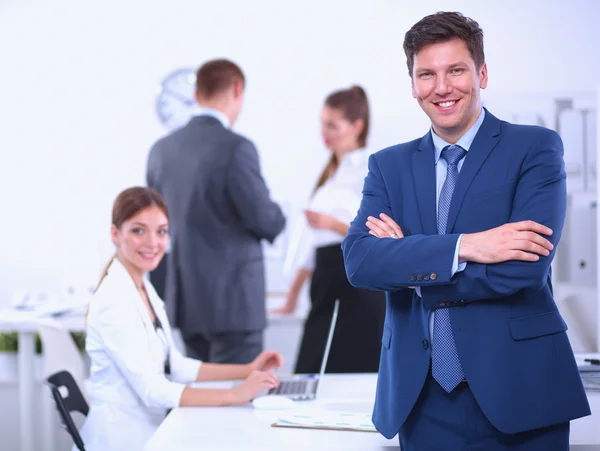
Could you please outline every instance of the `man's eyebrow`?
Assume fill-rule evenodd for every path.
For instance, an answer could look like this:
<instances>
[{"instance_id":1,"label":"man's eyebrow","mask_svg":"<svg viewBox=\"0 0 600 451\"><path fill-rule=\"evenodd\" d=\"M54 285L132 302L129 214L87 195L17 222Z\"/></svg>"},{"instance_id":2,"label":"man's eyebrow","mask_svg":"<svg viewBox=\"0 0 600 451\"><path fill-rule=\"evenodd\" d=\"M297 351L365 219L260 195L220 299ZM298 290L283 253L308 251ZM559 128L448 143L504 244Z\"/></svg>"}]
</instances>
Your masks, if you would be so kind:
<instances>
[{"instance_id":1,"label":"man's eyebrow","mask_svg":"<svg viewBox=\"0 0 600 451\"><path fill-rule=\"evenodd\" d=\"M460 61L449 65L449 68L453 68L459 66L467 66L467 63L462 61Z\"/></svg>"}]
</instances>

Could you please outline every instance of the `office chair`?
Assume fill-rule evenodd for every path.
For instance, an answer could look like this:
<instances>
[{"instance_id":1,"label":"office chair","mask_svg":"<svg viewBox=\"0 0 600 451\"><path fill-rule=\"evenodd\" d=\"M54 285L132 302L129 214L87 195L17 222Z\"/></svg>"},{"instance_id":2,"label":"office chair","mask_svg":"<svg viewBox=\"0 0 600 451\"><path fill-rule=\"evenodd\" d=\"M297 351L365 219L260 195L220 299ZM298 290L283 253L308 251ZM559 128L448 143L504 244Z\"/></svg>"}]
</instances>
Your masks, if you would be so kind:
<instances>
[{"instance_id":1,"label":"office chair","mask_svg":"<svg viewBox=\"0 0 600 451\"><path fill-rule=\"evenodd\" d=\"M71 436L75 444L80 451L85 451L84 444L76 426L71 416L71 411L77 411L86 416L89 411L89 407L71 374L67 371L60 371L47 378L55 403L63 424L66 429ZM65 387L68 392L64 398L60 391L60 387Z\"/></svg>"}]
</instances>

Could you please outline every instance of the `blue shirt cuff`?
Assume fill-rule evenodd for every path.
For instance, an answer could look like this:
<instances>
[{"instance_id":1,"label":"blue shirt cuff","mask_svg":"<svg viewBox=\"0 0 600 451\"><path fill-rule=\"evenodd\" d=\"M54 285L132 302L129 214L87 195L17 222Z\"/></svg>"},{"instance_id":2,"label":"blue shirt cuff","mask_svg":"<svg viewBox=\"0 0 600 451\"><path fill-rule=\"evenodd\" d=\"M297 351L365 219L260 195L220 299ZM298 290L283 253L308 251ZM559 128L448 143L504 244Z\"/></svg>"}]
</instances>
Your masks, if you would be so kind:
<instances>
[{"instance_id":1,"label":"blue shirt cuff","mask_svg":"<svg viewBox=\"0 0 600 451\"><path fill-rule=\"evenodd\" d=\"M453 276L458 272L464 271L466 267L467 263L468 262L463 262L459 264L458 260L459 254L459 248L463 234L461 234L458 239L457 242L455 250L453 262L451 272L451 276Z\"/></svg>"}]
</instances>

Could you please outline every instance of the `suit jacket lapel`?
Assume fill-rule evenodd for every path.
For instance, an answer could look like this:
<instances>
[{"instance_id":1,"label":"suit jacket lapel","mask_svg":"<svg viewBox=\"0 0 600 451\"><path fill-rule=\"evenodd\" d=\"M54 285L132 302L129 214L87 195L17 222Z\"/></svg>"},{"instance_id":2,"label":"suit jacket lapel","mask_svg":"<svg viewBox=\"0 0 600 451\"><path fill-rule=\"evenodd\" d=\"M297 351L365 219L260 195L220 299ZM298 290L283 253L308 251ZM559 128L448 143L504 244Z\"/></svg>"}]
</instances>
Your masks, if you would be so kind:
<instances>
[{"instance_id":1,"label":"suit jacket lapel","mask_svg":"<svg viewBox=\"0 0 600 451\"><path fill-rule=\"evenodd\" d=\"M500 139L501 127L501 122L486 110L485 113L485 118L468 152L460 172L458 182L454 190L448 216L447 229L447 233L451 233L468 189L476 175Z\"/></svg>"},{"instance_id":2,"label":"suit jacket lapel","mask_svg":"<svg viewBox=\"0 0 600 451\"><path fill-rule=\"evenodd\" d=\"M421 220L423 233L427 235L437 234L436 205L436 185L435 162L435 151L430 131L422 139L417 152L412 155L412 167L419 213Z\"/></svg>"}]
</instances>

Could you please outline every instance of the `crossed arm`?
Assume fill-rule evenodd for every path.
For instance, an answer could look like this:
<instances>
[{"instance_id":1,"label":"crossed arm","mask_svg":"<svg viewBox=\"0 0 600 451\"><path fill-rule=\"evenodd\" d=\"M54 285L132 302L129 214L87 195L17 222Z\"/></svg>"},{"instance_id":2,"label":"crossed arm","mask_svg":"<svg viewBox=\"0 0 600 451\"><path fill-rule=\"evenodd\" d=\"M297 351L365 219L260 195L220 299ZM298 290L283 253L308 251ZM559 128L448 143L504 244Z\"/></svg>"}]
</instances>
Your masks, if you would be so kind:
<instances>
[{"instance_id":1,"label":"crossed arm","mask_svg":"<svg viewBox=\"0 0 600 451\"><path fill-rule=\"evenodd\" d=\"M465 270L454 275L449 273L458 235L416 235L405 237L397 223L393 220L386 189L376 160L371 156L369 174L365 182L363 202L356 220L352 224L344 246L347 272L350 282L361 287L391 291L420 285L424 305L433 308L438 300L463 300L467 302L507 296L527 287L541 287L547 281L550 264L562 230L566 207L566 184L562 153L562 144L557 134L548 134L549 138L536 149L532 149L523 164L508 223L492 229L472 234L464 234L459 247L459 262L467 262ZM410 280L410 274L436 272L436 280L418 281ZM389 238L395 232L397 239Z\"/></svg>"}]
</instances>

